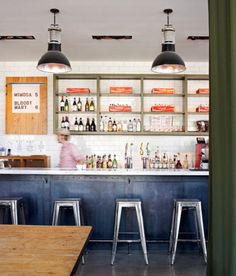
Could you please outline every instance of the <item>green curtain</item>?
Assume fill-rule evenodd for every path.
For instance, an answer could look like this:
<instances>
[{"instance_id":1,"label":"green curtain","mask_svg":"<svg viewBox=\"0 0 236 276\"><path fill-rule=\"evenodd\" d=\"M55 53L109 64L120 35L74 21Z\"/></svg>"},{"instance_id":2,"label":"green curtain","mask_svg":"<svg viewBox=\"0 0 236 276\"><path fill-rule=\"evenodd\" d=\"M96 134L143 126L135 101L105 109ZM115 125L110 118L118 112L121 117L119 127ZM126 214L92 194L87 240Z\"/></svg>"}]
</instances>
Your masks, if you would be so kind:
<instances>
[{"instance_id":1,"label":"green curtain","mask_svg":"<svg viewBox=\"0 0 236 276\"><path fill-rule=\"evenodd\" d=\"M210 108L211 112L210 117L210 165L209 220L208 266L207 273L208 276L236 276L236 0L209 0L210 52Z\"/></svg>"}]
</instances>

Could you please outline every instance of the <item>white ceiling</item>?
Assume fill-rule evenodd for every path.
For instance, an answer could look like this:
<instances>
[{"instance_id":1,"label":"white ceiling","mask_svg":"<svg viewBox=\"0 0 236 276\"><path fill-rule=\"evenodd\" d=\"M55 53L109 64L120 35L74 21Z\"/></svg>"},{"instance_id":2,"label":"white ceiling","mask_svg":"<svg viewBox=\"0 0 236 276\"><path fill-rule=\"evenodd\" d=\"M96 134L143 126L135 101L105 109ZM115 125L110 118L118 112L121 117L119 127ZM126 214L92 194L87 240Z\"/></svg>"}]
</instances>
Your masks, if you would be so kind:
<instances>
[{"instance_id":1,"label":"white ceiling","mask_svg":"<svg viewBox=\"0 0 236 276\"><path fill-rule=\"evenodd\" d=\"M53 21L53 15L48 11L52 8L58 8L61 12L58 16L58 22L62 30L62 51L70 60L77 61L149 61L154 59L161 50L161 29L167 20L162 10L166 8L171 8L175 11L171 16L170 20L176 30L176 52L181 55L185 61L208 61L208 41L191 41L187 40L187 35L208 35L208 13L207 0L103 0L42 0L38 1L26 0L0 0L2 2L0 14L0 35L35 35L36 41L0 41L0 61L37 61L47 48L48 28ZM91 35L133 35L133 40L115 41L102 41L92 40Z\"/></svg>"}]
</instances>

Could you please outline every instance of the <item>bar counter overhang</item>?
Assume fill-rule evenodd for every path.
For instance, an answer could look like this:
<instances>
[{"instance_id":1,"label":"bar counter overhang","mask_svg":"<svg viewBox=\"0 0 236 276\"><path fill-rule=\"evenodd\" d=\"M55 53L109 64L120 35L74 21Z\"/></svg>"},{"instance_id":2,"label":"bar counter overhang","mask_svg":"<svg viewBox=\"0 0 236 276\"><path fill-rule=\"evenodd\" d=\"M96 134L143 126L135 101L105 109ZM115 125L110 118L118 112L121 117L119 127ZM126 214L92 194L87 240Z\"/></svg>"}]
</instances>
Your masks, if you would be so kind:
<instances>
[{"instance_id":1,"label":"bar counter overhang","mask_svg":"<svg viewBox=\"0 0 236 276\"><path fill-rule=\"evenodd\" d=\"M0 169L0 197L11 197L20 196L24 198L26 210L26 220L27 224L33 224L50 225L52 222L52 210L54 201L59 198L74 197L81 198L84 216L86 224L93 226L92 240L112 240L115 208L115 200L118 198L141 198L142 204L146 235L147 241L168 241L169 238L173 203L174 198L196 198L202 201L204 223L206 235L208 230L208 171L172 170L127 170L123 169L111 170L81 170L51 169ZM128 218L128 222L122 222L121 227L121 231L135 231L136 221ZM183 220L183 232L194 233L194 222L189 223L190 216L186 216ZM62 219L62 223L73 223L72 215L68 211ZM125 218L129 217L128 211Z\"/></svg>"}]
</instances>

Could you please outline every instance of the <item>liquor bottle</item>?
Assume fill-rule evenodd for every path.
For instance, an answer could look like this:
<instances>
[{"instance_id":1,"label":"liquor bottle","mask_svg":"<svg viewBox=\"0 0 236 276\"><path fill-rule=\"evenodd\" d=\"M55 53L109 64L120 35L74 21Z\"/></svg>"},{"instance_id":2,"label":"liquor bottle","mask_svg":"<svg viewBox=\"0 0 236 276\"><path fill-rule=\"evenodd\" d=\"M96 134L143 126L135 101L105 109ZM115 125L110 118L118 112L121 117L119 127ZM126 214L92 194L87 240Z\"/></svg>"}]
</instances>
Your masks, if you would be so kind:
<instances>
[{"instance_id":1,"label":"liquor bottle","mask_svg":"<svg viewBox=\"0 0 236 276\"><path fill-rule=\"evenodd\" d=\"M60 105L60 111L63 112L65 111L65 103L63 95L61 98Z\"/></svg>"},{"instance_id":2,"label":"liquor bottle","mask_svg":"<svg viewBox=\"0 0 236 276\"><path fill-rule=\"evenodd\" d=\"M96 166L98 169L102 168L101 156L97 156L97 162Z\"/></svg>"},{"instance_id":3,"label":"liquor bottle","mask_svg":"<svg viewBox=\"0 0 236 276\"><path fill-rule=\"evenodd\" d=\"M85 131L91 131L90 122L90 121L88 117L86 123L85 127Z\"/></svg>"},{"instance_id":4,"label":"liquor bottle","mask_svg":"<svg viewBox=\"0 0 236 276\"><path fill-rule=\"evenodd\" d=\"M80 97L77 103L77 111L81 112L82 110L82 103Z\"/></svg>"},{"instance_id":5,"label":"liquor bottle","mask_svg":"<svg viewBox=\"0 0 236 276\"><path fill-rule=\"evenodd\" d=\"M89 102L87 97L86 99L85 108L85 112L89 112Z\"/></svg>"},{"instance_id":6,"label":"liquor bottle","mask_svg":"<svg viewBox=\"0 0 236 276\"><path fill-rule=\"evenodd\" d=\"M72 108L73 112L76 112L77 110L77 106L76 99L75 97L73 103Z\"/></svg>"},{"instance_id":7,"label":"liquor bottle","mask_svg":"<svg viewBox=\"0 0 236 276\"><path fill-rule=\"evenodd\" d=\"M67 98L66 97L64 109L65 112L69 112L69 103Z\"/></svg>"},{"instance_id":8,"label":"liquor bottle","mask_svg":"<svg viewBox=\"0 0 236 276\"><path fill-rule=\"evenodd\" d=\"M103 169L106 169L107 168L107 164L106 155L103 155L102 166Z\"/></svg>"},{"instance_id":9,"label":"liquor bottle","mask_svg":"<svg viewBox=\"0 0 236 276\"><path fill-rule=\"evenodd\" d=\"M122 132L122 125L121 121L118 121L117 124L117 130L118 132Z\"/></svg>"},{"instance_id":10,"label":"liquor bottle","mask_svg":"<svg viewBox=\"0 0 236 276\"><path fill-rule=\"evenodd\" d=\"M99 128L101 132L104 132L104 123L103 116L101 116L100 121L100 127Z\"/></svg>"},{"instance_id":11,"label":"liquor bottle","mask_svg":"<svg viewBox=\"0 0 236 276\"><path fill-rule=\"evenodd\" d=\"M75 118L74 129L75 131L79 131L79 123L78 125L77 117Z\"/></svg>"},{"instance_id":12,"label":"liquor bottle","mask_svg":"<svg viewBox=\"0 0 236 276\"><path fill-rule=\"evenodd\" d=\"M112 158L111 160L111 155L110 154L108 155L107 168L111 169L113 165Z\"/></svg>"},{"instance_id":13,"label":"liquor bottle","mask_svg":"<svg viewBox=\"0 0 236 276\"><path fill-rule=\"evenodd\" d=\"M93 117L92 120L90 127L90 131L94 131L95 132L96 131L96 127L95 120Z\"/></svg>"},{"instance_id":14,"label":"liquor bottle","mask_svg":"<svg viewBox=\"0 0 236 276\"><path fill-rule=\"evenodd\" d=\"M112 130L113 132L117 132L117 125L115 120L114 119L112 126Z\"/></svg>"},{"instance_id":15,"label":"liquor bottle","mask_svg":"<svg viewBox=\"0 0 236 276\"><path fill-rule=\"evenodd\" d=\"M105 116L104 121L104 132L108 132L108 123L107 116Z\"/></svg>"},{"instance_id":16,"label":"liquor bottle","mask_svg":"<svg viewBox=\"0 0 236 276\"><path fill-rule=\"evenodd\" d=\"M78 130L79 132L83 132L84 130L84 126L82 120L82 118L80 118L79 122L79 126Z\"/></svg>"},{"instance_id":17,"label":"liquor bottle","mask_svg":"<svg viewBox=\"0 0 236 276\"><path fill-rule=\"evenodd\" d=\"M175 168L178 169L182 169L182 165L180 161L180 154L178 154L178 156L176 166Z\"/></svg>"},{"instance_id":18,"label":"liquor bottle","mask_svg":"<svg viewBox=\"0 0 236 276\"><path fill-rule=\"evenodd\" d=\"M137 132L140 132L141 130L141 123L140 119L138 119L137 124Z\"/></svg>"},{"instance_id":19,"label":"liquor bottle","mask_svg":"<svg viewBox=\"0 0 236 276\"><path fill-rule=\"evenodd\" d=\"M86 169L90 168L89 167L89 159L87 154L86 156L85 162L86 166Z\"/></svg>"},{"instance_id":20,"label":"liquor bottle","mask_svg":"<svg viewBox=\"0 0 236 276\"><path fill-rule=\"evenodd\" d=\"M112 128L113 124L111 118L109 118L108 125L108 132L112 132L113 128L113 126Z\"/></svg>"},{"instance_id":21,"label":"liquor bottle","mask_svg":"<svg viewBox=\"0 0 236 276\"><path fill-rule=\"evenodd\" d=\"M66 116L65 119L64 128L68 129L69 131L70 127L70 124L68 116Z\"/></svg>"},{"instance_id":22,"label":"liquor bottle","mask_svg":"<svg viewBox=\"0 0 236 276\"><path fill-rule=\"evenodd\" d=\"M166 153L163 154L162 163L162 167L163 169L167 169L168 167L168 159Z\"/></svg>"},{"instance_id":23,"label":"liquor bottle","mask_svg":"<svg viewBox=\"0 0 236 276\"><path fill-rule=\"evenodd\" d=\"M186 153L185 158L183 162L183 169L188 169L189 167L188 156Z\"/></svg>"},{"instance_id":24,"label":"liquor bottle","mask_svg":"<svg viewBox=\"0 0 236 276\"><path fill-rule=\"evenodd\" d=\"M93 98L91 98L91 101L89 105L89 111L94 112L95 110L95 106Z\"/></svg>"},{"instance_id":25,"label":"liquor bottle","mask_svg":"<svg viewBox=\"0 0 236 276\"><path fill-rule=\"evenodd\" d=\"M128 132L133 132L133 125L131 120L130 119L127 127L128 128Z\"/></svg>"},{"instance_id":26,"label":"liquor bottle","mask_svg":"<svg viewBox=\"0 0 236 276\"><path fill-rule=\"evenodd\" d=\"M117 169L118 167L118 163L116 159L116 155L114 155L114 158L112 162L112 167L113 169Z\"/></svg>"},{"instance_id":27,"label":"liquor bottle","mask_svg":"<svg viewBox=\"0 0 236 276\"><path fill-rule=\"evenodd\" d=\"M61 128L65 128L65 120L63 115L61 122Z\"/></svg>"},{"instance_id":28,"label":"liquor bottle","mask_svg":"<svg viewBox=\"0 0 236 276\"><path fill-rule=\"evenodd\" d=\"M133 132L137 132L137 122L135 118L133 120Z\"/></svg>"},{"instance_id":29,"label":"liquor bottle","mask_svg":"<svg viewBox=\"0 0 236 276\"><path fill-rule=\"evenodd\" d=\"M125 121L123 121L122 127L122 131L125 132L129 131L128 130L128 127L126 119Z\"/></svg>"}]
</instances>

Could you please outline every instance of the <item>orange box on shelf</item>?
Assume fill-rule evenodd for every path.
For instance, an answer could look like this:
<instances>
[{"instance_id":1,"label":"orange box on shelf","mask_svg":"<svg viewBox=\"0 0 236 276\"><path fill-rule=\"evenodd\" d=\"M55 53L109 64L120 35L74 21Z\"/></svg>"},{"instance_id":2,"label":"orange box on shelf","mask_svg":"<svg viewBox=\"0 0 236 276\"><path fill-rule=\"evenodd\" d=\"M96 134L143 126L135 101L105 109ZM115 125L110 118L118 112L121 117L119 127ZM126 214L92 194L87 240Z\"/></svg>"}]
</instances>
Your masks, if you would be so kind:
<instances>
[{"instance_id":1,"label":"orange box on shelf","mask_svg":"<svg viewBox=\"0 0 236 276\"><path fill-rule=\"evenodd\" d=\"M175 112L175 106L171 105L155 105L151 107L151 112Z\"/></svg>"},{"instance_id":2,"label":"orange box on shelf","mask_svg":"<svg viewBox=\"0 0 236 276\"><path fill-rule=\"evenodd\" d=\"M196 92L196 94L209 94L209 88L199 88Z\"/></svg>"},{"instance_id":3,"label":"orange box on shelf","mask_svg":"<svg viewBox=\"0 0 236 276\"><path fill-rule=\"evenodd\" d=\"M133 92L133 87L110 87L110 93L113 94L132 94Z\"/></svg>"},{"instance_id":4,"label":"orange box on shelf","mask_svg":"<svg viewBox=\"0 0 236 276\"><path fill-rule=\"evenodd\" d=\"M75 93L86 94L90 93L90 89L88 88L67 88L66 91L66 93Z\"/></svg>"},{"instance_id":5,"label":"orange box on shelf","mask_svg":"<svg viewBox=\"0 0 236 276\"><path fill-rule=\"evenodd\" d=\"M204 105L200 105L196 108L196 112L209 112L209 106Z\"/></svg>"},{"instance_id":6,"label":"orange box on shelf","mask_svg":"<svg viewBox=\"0 0 236 276\"><path fill-rule=\"evenodd\" d=\"M111 104L113 105L109 105L109 112L132 112L132 107L127 105L115 105Z\"/></svg>"},{"instance_id":7,"label":"orange box on shelf","mask_svg":"<svg viewBox=\"0 0 236 276\"><path fill-rule=\"evenodd\" d=\"M154 94L175 94L175 89L173 88L154 88L150 91Z\"/></svg>"}]
</instances>

